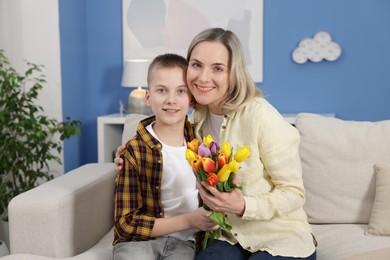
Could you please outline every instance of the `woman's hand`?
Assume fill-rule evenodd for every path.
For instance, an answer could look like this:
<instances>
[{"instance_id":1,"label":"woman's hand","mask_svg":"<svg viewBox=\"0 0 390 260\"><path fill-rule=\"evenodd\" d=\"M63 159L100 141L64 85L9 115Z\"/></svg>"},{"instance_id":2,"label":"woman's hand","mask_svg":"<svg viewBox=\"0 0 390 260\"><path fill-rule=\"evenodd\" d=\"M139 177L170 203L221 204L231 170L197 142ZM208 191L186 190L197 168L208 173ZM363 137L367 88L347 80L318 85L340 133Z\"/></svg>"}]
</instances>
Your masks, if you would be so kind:
<instances>
[{"instance_id":1,"label":"woman's hand","mask_svg":"<svg viewBox=\"0 0 390 260\"><path fill-rule=\"evenodd\" d=\"M231 191L227 192L221 192L214 187L209 185L205 182L201 183L197 182L197 186L200 195L204 203L208 206L215 211L227 212L235 214L241 217L244 213L245 209L245 201L241 190L236 188Z\"/></svg>"},{"instance_id":2,"label":"woman's hand","mask_svg":"<svg viewBox=\"0 0 390 260\"><path fill-rule=\"evenodd\" d=\"M122 145L117 148L117 150L115 156L116 156L114 160L115 165L115 169L118 173L119 172L122 170L123 164L123 160L124 159L120 158L120 154L125 150L125 144Z\"/></svg>"}]
</instances>

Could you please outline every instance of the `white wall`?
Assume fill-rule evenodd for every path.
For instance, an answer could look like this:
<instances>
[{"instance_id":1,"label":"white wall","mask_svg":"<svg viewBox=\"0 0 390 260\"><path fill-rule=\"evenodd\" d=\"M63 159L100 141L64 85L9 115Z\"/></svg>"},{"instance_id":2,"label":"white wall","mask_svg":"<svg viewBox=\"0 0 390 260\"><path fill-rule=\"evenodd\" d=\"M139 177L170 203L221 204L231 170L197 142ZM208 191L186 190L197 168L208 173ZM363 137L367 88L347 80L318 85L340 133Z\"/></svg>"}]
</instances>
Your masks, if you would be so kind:
<instances>
[{"instance_id":1,"label":"white wall","mask_svg":"<svg viewBox=\"0 0 390 260\"><path fill-rule=\"evenodd\" d=\"M19 71L24 71L25 67L25 60L37 64L45 65L43 72L46 76L47 83L40 94L39 103L44 109L47 116L62 121L61 77L59 26L58 4L58 0L0 0L0 48L5 50L6 54L15 68ZM63 174L64 170L63 165L52 164L51 169L55 171L55 175ZM60 155L63 161L63 154Z\"/></svg>"}]
</instances>

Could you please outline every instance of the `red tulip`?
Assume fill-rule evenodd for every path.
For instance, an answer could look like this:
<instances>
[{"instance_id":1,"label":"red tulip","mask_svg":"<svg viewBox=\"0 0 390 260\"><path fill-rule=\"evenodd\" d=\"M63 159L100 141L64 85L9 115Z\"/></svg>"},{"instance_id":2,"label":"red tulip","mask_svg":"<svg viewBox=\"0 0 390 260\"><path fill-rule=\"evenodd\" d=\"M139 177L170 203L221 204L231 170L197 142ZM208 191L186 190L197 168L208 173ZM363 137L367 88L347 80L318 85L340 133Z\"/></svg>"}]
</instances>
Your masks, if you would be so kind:
<instances>
[{"instance_id":1,"label":"red tulip","mask_svg":"<svg viewBox=\"0 0 390 260\"><path fill-rule=\"evenodd\" d=\"M205 172L210 173L214 172L215 168L215 163L211 158L203 157L202 160L202 166Z\"/></svg>"},{"instance_id":2,"label":"red tulip","mask_svg":"<svg viewBox=\"0 0 390 260\"><path fill-rule=\"evenodd\" d=\"M207 176L206 182L211 186L216 186L218 183L219 182L218 177L215 173L209 173L208 178Z\"/></svg>"},{"instance_id":3,"label":"red tulip","mask_svg":"<svg viewBox=\"0 0 390 260\"><path fill-rule=\"evenodd\" d=\"M221 152L218 156L217 163L218 161L218 167L219 169L223 167L223 165L227 164L229 162L229 158L226 154L222 153Z\"/></svg>"}]
</instances>

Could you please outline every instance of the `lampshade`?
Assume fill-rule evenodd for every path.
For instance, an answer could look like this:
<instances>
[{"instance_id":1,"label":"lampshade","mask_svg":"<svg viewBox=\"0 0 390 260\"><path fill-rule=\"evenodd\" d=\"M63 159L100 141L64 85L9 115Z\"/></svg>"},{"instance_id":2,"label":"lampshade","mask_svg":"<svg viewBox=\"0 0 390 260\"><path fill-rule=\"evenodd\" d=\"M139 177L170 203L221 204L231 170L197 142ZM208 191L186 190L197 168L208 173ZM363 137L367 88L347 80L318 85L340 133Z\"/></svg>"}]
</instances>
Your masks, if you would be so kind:
<instances>
[{"instance_id":1,"label":"lampshade","mask_svg":"<svg viewBox=\"0 0 390 260\"><path fill-rule=\"evenodd\" d=\"M148 68L152 60L144 59L129 59L125 61L124 66L121 85L124 87L137 88L130 92L128 99L128 107L127 112L130 113L150 115L150 109L146 105L144 98L146 91L141 86L147 86L147 76Z\"/></svg>"},{"instance_id":2,"label":"lampshade","mask_svg":"<svg viewBox=\"0 0 390 260\"><path fill-rule=\"evenodd\" d=\"M124 64L124 68L122 76L122 80L121 85L124 87L132 87L147 86L147 74L148 68L151 62L151 60L147 59L127 59Z\"/></svg>"}]
</instances>

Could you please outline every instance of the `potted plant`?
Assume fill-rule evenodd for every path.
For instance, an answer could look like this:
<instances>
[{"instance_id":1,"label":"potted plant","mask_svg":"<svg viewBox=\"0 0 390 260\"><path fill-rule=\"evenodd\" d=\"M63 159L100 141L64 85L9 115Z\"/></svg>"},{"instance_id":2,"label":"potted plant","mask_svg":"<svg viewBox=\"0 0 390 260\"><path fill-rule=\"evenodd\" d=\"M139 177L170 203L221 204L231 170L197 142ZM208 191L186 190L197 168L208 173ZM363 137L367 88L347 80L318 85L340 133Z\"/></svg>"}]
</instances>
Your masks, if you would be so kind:
<instances>
[{"instance_id":1,"label":"potted plant","mask_svg":"<svg viewBox=\"0 0 390 260\"><path fill-rule=\"evenodd\" d=\"M3 256L5 256L9 254L9 250L7 246L4 241L0 240L0 259Z\"/></svg>"},{"instance_id":2,"label":"potted plant","mask_svg":"<svg viewBox=\"0 0 390 260\"><path fill-rule=\"evenodd\" d=\"M59 154L62 150L62 140L67 139L75 135L80 135L80 121L67 118L65 122L59 122L55 119L46 117L42 107L36 103L39 92L43 87L46 82L45 77L42 73L43 66L27 62L27 68L23 75L18 73L11 65L5 54L4 50L0 50L0 130L1 134L0 141L0 216L7 217L6 213L8 205L11 199L21 193L31 189L43 182L52 179L53 175L49 167L49 162L54 161L60 164L62 163Z\"/></svg>"}]
</instances>

